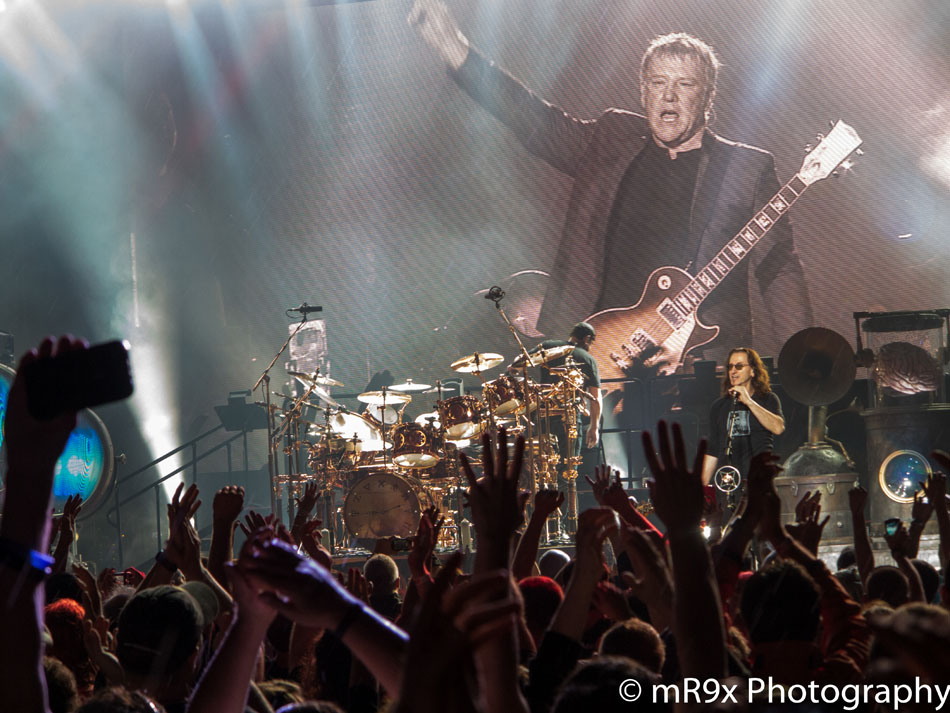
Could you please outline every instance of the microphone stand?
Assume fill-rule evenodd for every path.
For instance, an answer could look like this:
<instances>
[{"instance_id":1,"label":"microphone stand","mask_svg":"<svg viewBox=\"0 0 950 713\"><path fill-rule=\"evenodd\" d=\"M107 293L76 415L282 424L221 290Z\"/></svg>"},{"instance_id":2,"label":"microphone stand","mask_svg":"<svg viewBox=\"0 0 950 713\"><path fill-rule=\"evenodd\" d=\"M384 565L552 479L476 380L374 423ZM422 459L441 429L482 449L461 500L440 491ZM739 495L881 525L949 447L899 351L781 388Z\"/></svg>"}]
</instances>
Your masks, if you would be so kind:
<instances>
[{"instance_id":1,"label":"microphone stand","mask_svg":"<svg viewBox=\"0 0 950 713\"><path fill-rule=\"evenodd\" d=\"M523 363L524 383L525 415L526 423L525 434L527 446L527 464L530 475L529 486L532 497L532 502L538 488L538 475L534 456L531 400L532 396L529 386L528 370L530 362L530 355L512 323L500 304L506 293L498 286L491 288L485 298L493 301L497 312L501 316L518 345Z\"/></svg>"},{"instance_id":2,"label":"microphone stand","mask_svg":"<svg viewBox=\"0 0 950 713\"><path fill-rule=\"evenodd\" d=\"M277 495L279 488L277 481L277 456L274 445L275 417L271 404L269 383L270 379L269 373L277 361L288 346L290 342L299 332L307 321L307 313L303 312L301 323L297 327L287 338L277 353L257 380L251 390L253 392L263 384L264 400L268 415L267 422L268 454L268 465L271 506L271 512L276 514L280 519L279 499Z\"/></svg>"}]
</instances>

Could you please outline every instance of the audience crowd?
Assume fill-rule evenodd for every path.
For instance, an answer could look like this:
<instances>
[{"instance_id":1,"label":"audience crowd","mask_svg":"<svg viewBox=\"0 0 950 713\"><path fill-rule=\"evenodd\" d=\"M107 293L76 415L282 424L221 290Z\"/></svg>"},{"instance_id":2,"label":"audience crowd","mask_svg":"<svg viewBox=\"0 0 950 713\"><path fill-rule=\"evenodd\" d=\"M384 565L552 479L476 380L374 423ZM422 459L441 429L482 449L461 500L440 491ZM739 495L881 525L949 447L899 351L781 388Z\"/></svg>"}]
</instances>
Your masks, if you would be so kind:
<instances>
[{"instance_id":1,"label":"audience crowd","mask_svg":"<svg viewBox=\"0 0 950 713\"><path fill-rule=\"evenodd\" d=\"M653 507L663 532L644 517L606 466L590 481L599 506L580 512L572 557L557 549L537 556L546 521L563 503L563 494L540 490L529 505L518 485L525 442L519 437L510 456L504 431L494 444L485 436L480 469L462 458L477 546L466 568L461 553L435 553L443 521L433 508L423 514L408 557L410 576L404 582L392 557L374 554L361 569L338 570L320 540L320 521L311 517L319 495L313 486L304 490L289 530L273 517L245 511L244 489L232 485L214 493L212 539L206 553L192 521L201 504L197 487L179 488L168 508L169 539L148 572L104 570L96 577L68 560L81 500L71 498L55 521L50 508L54 466L76 421L74 412L40 422L28 412L22 368L34 360L87 346L76 338L44 342L23 357L9 396L5 435L8 469L0 533L0 598L4 628L0 643L0 711L7 713L198 713L384 711L403 713L593 713L601 711L684 710L934 711L950 704L950 600L943 575L950 550L950 531L945 474L933 473L913 507L912 522L886 538L895 566L876 564L866 521L867 492L857 487L849 493L855 536L832 570L817 555L823 529L820 492L803 495L791 524L785 524L773 480L781 471L773 454L756 457L747 473L744 500L731 520L720 528L700 480L705 445L688 455L680 428L662 423L643 438ZM937 521L941 571L917 557L921 534L931 516ZM935 450L934 461L950 472L950 456ZM244 531L243 545L234 553L234 533Z\"/></svg>"}]
</instances>

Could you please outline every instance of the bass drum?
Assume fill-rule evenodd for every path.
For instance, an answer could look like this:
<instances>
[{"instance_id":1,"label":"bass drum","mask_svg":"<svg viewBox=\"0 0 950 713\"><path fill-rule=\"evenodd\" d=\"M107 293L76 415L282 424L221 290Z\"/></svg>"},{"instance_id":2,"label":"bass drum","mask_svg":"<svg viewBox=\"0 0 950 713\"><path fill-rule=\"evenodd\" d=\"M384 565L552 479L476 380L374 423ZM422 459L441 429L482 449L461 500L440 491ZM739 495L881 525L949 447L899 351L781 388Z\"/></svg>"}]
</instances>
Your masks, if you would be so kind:
<instances>
[{"instance_id":1,"label":"bass drum","mask_svg":"<svg viewBox=\"0 0 950 713\"><path fill-rule=\"evenodd\" d=\"M374 468L367 471L352 484L344 500L343 511L345 526L350 535L355 538L381 539L392 537L406 538L414 535L418 526L422 510L430 504L428 496L411 476L397 473L388 468Z\"/></svg>"}]
</instances>

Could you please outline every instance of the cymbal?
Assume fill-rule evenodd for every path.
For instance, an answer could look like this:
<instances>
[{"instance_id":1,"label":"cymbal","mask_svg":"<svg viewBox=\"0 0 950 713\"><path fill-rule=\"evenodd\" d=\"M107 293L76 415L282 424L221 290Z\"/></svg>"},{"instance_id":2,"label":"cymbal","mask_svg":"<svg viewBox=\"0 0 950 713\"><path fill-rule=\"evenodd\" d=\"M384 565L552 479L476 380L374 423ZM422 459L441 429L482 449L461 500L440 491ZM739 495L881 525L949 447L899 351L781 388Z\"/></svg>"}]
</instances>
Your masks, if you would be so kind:
<instances>
[{"instance_id":1,"label":"cymbal","mask_svg":"<svg viewBox=\"0 0 950 713\"><path fill-rule=\"evenodd\" d=\"M387 391L370 391L359 394L357 398L360 402L372 405L393 405L403 403L409 403L412 397L407 394L385 390Z\"/></svg>"},{"instance_id":2,"label":"cymbal","mask_svg":"<svg viewBox=\"0 0 950 713\"><path fill-rule=\"evenodd\" d=\"M310 383L314 383L325 386L344 386L343 382L331 378L320 374L313 374L287 370L289 375Z\"/></svg>"},{"instance_id":3,"label":"cymbal","mask_svg":"<svg viewBox=\"0 0 950 713\"><path fill-rule=\"evenodd\" d=\"M491 369L503 363L504 359L502 355L494 353L480 353L477 352L461 358L453 362L449 367L455 371L462 373L477 373Z\"/></svg>"},{"instance_id":4,"label":"cymbal","mask_svg":"<svg viewBox=\"0 0 950 713\"><path fill-rule=\"evenodd\" d=\"M576 345L568 344L539 350L528 355L528 366L534 367L549 363L573 353ZM521 367L524 363L524 355L520 355L513 360L512 367Z\"/></svg>"},{"instance_id":5,"label":"cymbal","mask_svg":"<svg viewBox=\"0 0 950 713\"><path fill-rule=\"evenodd\" d=\"M407 379L405 383L401 384L397 384L389 387L390 390L405 393L425 392L433 387L428 384L414 383L411 379Z\"/></svg>"}]
</instances>

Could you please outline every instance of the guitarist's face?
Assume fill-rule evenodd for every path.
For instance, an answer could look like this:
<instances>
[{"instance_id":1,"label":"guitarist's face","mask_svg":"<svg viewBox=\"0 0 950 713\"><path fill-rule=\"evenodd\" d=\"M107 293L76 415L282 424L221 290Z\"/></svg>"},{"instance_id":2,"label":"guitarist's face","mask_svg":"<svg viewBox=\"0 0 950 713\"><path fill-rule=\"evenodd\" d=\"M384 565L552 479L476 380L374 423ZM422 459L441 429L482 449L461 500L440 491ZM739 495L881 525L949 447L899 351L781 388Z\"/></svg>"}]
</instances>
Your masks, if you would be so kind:
<instances>
[{"instance_id":1,"label":"guitarist's face","mask_svg":"<svg viewBox=\"0 0 950 713\"><path fill-rule=\"evenodd\" d=\"M651 59L641 85L641 101L653 136L659 144L669 149L686 150L699 147L705 120L708 96L702 64L696 57L665 54L658 54Z\"/></svg>"}]
</instances>

